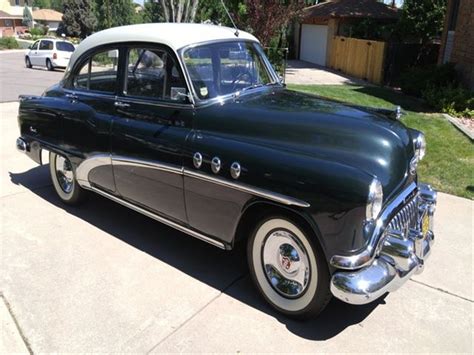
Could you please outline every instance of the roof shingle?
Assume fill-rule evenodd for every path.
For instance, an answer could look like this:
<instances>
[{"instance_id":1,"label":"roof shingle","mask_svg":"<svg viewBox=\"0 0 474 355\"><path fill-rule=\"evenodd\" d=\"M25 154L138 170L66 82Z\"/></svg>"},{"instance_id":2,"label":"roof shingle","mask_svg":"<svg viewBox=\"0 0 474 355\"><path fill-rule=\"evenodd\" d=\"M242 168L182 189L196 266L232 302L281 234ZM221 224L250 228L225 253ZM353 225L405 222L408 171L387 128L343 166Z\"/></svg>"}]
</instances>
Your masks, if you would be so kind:
<instances>
[{"instance_id":1,"label":"roof shingle","mask_svg":"<svg viewBox=\"0 0 474 355\"><path fill-rule=\"evenodd\" d=\"M324 19L331 18L363 18L361 17L377 19L397 19L399 16L397 8L394 8L375 0L331 0L326 2L311 6L304 10L304 18L320 18Z\"/></svg>"}]
</instances>

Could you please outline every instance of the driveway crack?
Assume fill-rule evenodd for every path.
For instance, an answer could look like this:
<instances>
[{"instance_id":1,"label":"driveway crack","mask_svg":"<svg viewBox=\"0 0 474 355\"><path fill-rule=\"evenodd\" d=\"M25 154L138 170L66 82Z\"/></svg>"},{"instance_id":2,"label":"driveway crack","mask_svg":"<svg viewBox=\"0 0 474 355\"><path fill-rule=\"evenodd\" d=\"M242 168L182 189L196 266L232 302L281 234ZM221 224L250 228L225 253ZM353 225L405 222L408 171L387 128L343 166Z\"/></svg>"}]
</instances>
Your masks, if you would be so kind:
<instances>
[{"instance_id":1,"label":"driveway crack","mask_svg":"<svg viewBox=\"0 0 474 355\"><path fill-rule=\"evenodd\" d=\"M218 298L227 290L247 276L247 274L246 273L239 276L222 289L221 292L211 299L196 312L191 316L183 322L170 333L162 339L155 345L149 350L145 353L149 354L161 344L173 335L182 328L199 314Z\"/></svg>"},{"instance_id":2,"label":"driveway crack","mask_svg":"<svg viewBox=\"0 0 474 355\"><path fill-rule=\"evenodd\" d=\"M30 355L34 354L32 350L31 346L28 340L24 334L19 324L19 323L14 314L9 303L2 292L0 292L0 297L2 298L5 305L10 315L14 322L18 332L20 335Z\"/></svg>"},{"instance_id":3,"label":"driveway crack","mask_svg":"<svg viewBox=\"0 0 474 355\"><path fill-rule=\"evenodd\" d=\"M424 286L432 289L438 291L442 292L447 294L461 299L469 302L474 303L474 301L471 299L455 294L446 290L442 289L438 287L432 286L423 282L417 280L411 279L409 280L411 281Z\"/></svg>"}]
</instances>

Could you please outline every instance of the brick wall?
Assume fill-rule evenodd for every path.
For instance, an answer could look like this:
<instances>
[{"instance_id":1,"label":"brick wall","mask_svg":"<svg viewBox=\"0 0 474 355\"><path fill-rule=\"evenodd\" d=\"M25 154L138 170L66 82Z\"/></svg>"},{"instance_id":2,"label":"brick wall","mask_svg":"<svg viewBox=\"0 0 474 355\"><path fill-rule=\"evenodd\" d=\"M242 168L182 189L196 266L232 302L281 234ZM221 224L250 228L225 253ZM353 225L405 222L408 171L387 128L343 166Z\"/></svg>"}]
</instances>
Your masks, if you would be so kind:
<instances>
[{"instance_id":1,"label":"brick wall","mask_svg":"<svg viewBox=\"0 0 474 355\"><path fill-rule=\"evenodd\" d=\"M454 31L448 34L449 20L449 15L453 10L453 0L449 0L447 13L442 40L443 42L439 59L439 63L450 62L455 63L457 68L461 75L462 80L474 91L474 0L460 0L456 24Z\"/></svg>"}]
</instances>

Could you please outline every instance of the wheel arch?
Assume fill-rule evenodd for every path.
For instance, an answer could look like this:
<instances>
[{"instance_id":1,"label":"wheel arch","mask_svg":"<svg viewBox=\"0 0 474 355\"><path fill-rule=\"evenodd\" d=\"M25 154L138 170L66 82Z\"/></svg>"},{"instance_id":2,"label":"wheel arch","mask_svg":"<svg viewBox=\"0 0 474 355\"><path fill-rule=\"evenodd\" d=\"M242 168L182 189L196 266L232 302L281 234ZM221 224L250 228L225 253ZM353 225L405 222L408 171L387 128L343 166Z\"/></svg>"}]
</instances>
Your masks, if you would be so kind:
<instances>
[{"instance_id":1,"label":"wheel arch","mask_svg":"<svg viewBox=\"0 0 474 355\"><path fill-rule=\"evenodd\" d=\"M256 224L264 218L273 215L286 217L296 223L307 232L311 234L312 237L316 239L324 254L326 261L329 266L329 258L325 244L320 231L315 221L306 213L300 209L282 205L275 202L263 200L254 200L247 204L243 210L235 230L233 244L244 242L246 241Z\"/></svg>"}]
</instances>

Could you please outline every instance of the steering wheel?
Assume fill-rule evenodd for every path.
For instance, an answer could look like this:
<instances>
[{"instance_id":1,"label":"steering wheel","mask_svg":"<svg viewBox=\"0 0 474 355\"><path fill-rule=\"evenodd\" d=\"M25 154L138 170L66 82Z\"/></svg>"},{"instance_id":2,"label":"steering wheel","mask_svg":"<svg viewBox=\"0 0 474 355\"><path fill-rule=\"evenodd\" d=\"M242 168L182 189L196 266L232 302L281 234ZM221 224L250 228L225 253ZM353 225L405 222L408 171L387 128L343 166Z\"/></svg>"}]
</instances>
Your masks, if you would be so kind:
<instances>
[{"instance_id":1,"label":"steering wheel","mask_svg":"<svg viewBox=\"0 0 474 355\"><path fill-rule=\"evenodd\" d=\"M249 70L245 70L238 74L235 79L231 82L232 87L231 91L233 92L236 89L238 81L244 77L247 76L249 80L252 78L252 75Z\"/></svg>"}]
</instances>

